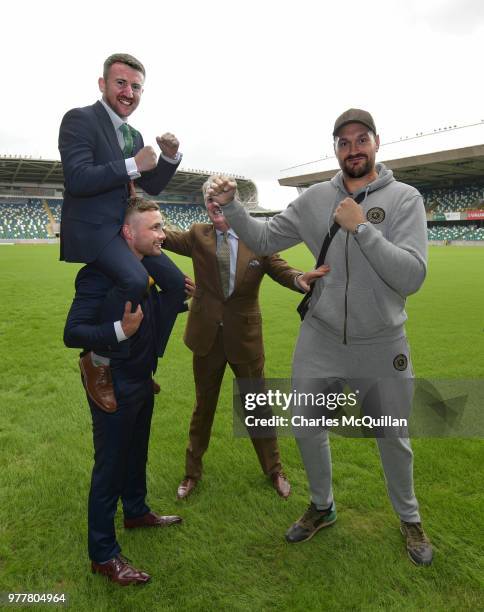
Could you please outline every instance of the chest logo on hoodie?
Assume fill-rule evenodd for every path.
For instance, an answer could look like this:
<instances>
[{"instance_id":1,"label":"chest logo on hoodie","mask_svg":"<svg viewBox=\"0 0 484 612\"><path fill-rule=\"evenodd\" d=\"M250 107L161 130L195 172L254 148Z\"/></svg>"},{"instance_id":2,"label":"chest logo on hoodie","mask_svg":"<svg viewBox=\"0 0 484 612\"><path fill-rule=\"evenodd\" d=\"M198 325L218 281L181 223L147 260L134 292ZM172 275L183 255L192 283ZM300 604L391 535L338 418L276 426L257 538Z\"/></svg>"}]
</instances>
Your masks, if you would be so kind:
<instances>
[{"instance_id":1,"label":"chest logo on hoodie","mask_svg":"<svg viewBox=\"0 0 484 612\"><path fill-rule=\"evenodd\" d=\"M378 224L382 222L385 218L385 212L382 208L378 207L374 207L370 209L369 209L366 215L368 221L372 223L373 224Z\"/></svg>"}]
</instances>

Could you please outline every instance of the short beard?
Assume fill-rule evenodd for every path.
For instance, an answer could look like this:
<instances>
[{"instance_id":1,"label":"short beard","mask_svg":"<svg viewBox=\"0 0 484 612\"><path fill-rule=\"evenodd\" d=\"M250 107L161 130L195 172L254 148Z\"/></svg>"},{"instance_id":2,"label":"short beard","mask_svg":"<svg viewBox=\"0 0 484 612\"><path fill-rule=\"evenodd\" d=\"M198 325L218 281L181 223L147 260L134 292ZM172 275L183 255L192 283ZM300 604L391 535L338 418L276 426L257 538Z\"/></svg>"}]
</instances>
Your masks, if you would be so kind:
<instances>
[{"instance_id":1,"label":"short beard","mask_svg":"<svg viewBox=\"0 0 484 612\"><path fill-rule=\"evenodd\" d=\"M345 161L343 170L344 174L350 178L356 179L361 178L371 173L373 169L373 163L367 158L365 164L361 168L357 168L353 169L348 167Z\"/></svg>"}]
</instances>

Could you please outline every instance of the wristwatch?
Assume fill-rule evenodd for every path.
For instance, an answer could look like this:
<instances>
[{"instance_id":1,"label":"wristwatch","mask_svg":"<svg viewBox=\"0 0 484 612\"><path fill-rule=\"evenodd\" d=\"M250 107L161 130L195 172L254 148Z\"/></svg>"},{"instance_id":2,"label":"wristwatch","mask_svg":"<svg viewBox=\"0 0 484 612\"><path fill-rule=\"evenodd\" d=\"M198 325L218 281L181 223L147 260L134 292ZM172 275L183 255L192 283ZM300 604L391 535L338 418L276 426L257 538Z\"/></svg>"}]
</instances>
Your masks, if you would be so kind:
<instances>
[{"instance_id":1,"label":"wristwatch","mask_svg":"<svg viewBox=\"0 0 484 612\"><path fill-rule=\"evenodd\" d=\"M368 225L367 221L362 223L359 223L356 227L354 233L354 235L357 235L363 232L367 229Z\"/></svg>"}]
</instances>

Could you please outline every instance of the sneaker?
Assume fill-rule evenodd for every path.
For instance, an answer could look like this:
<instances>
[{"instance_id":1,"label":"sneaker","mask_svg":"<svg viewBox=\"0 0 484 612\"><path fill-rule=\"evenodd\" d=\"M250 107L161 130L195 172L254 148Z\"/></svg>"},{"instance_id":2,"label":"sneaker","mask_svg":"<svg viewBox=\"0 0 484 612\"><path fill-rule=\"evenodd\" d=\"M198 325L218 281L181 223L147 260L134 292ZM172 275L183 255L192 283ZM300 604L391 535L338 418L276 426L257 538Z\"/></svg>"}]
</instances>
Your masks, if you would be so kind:
<instances>
[{"instance_id":1,"label":"sneaker","mask_svg":"<svg viewBox=\"0 0 484 612\"><path fill-rule=\"evenodd\" d=\"M328 509L321 511L317 509L315 504L312 501L305 513L290 527L285 536L287 543L297 543L309 540L321 529L332 525L336 520L336 511L333 505Z\"/></svg>"},{"instance_id":2,"label":"sneaker","mask_svg":"<svg viewBox=\"0 0 484 612\"><path fill-rule=\"evenodd\" d=\"M409 558L414 564L419 565L428 566L432 563L433 553L432 546L428 538L422 528L421 523L413 523L401 521L400 528L402 534L406 539L406 546Z\"/></svg>"}]
</instances>

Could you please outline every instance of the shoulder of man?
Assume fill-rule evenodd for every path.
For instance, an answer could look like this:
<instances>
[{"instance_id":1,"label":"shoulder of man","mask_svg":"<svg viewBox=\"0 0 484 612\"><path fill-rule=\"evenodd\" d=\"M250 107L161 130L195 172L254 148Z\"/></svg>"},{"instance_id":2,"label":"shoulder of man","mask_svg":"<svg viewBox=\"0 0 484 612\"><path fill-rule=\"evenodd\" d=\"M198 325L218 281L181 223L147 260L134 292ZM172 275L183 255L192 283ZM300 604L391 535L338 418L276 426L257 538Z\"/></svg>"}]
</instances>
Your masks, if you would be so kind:
<instances>
[{"instance_id":1,"label":"shoulder of man","mask_svg":"<svg viewBox=\"0 0 484 612\"><path fill-rule=\"evenodd\" d=\"M392 185L398 195L404 196L408 199L418 197L422 197L421 193L414 187L406 183L394 180L390 185Z\"/></svg>"},{"instance_id":2,"label":"shoulder of man","mask_svg":"<svg viewBox=\"0 0 484 612\"><path fill-rule=\"evenodd\" d=\"M94 104L82 107L76 107L71 109L65 113L64 118L77 115L77 116L94 117L97 109L101 109L106 112L104 108L99 101Z\"/></svg>"},{"instance_id":3,"label":"shoulder of man","mask_svg":"<svg viewBox=\"0 0 484 612\"><path fill-rule=\"evenodd\" d=\"M330 197L332 205L334 196L337 190L333 180L329 180L312 185L299 195L297 199L293 203L297 202L299 204L307 204L313 202L321 203Z\"/></svg>"},{"instance_id":4,"label":"shoulder of man","mask_svg":"<svg viewBox=\"0 0 484 612\"><path fill-rule=\"evenodd\" d=\"M189 231L192 236L204 236L208 235L214 231L214 226L210 223L195 223L191 225Z\"/></svg>"}]
</instances>

